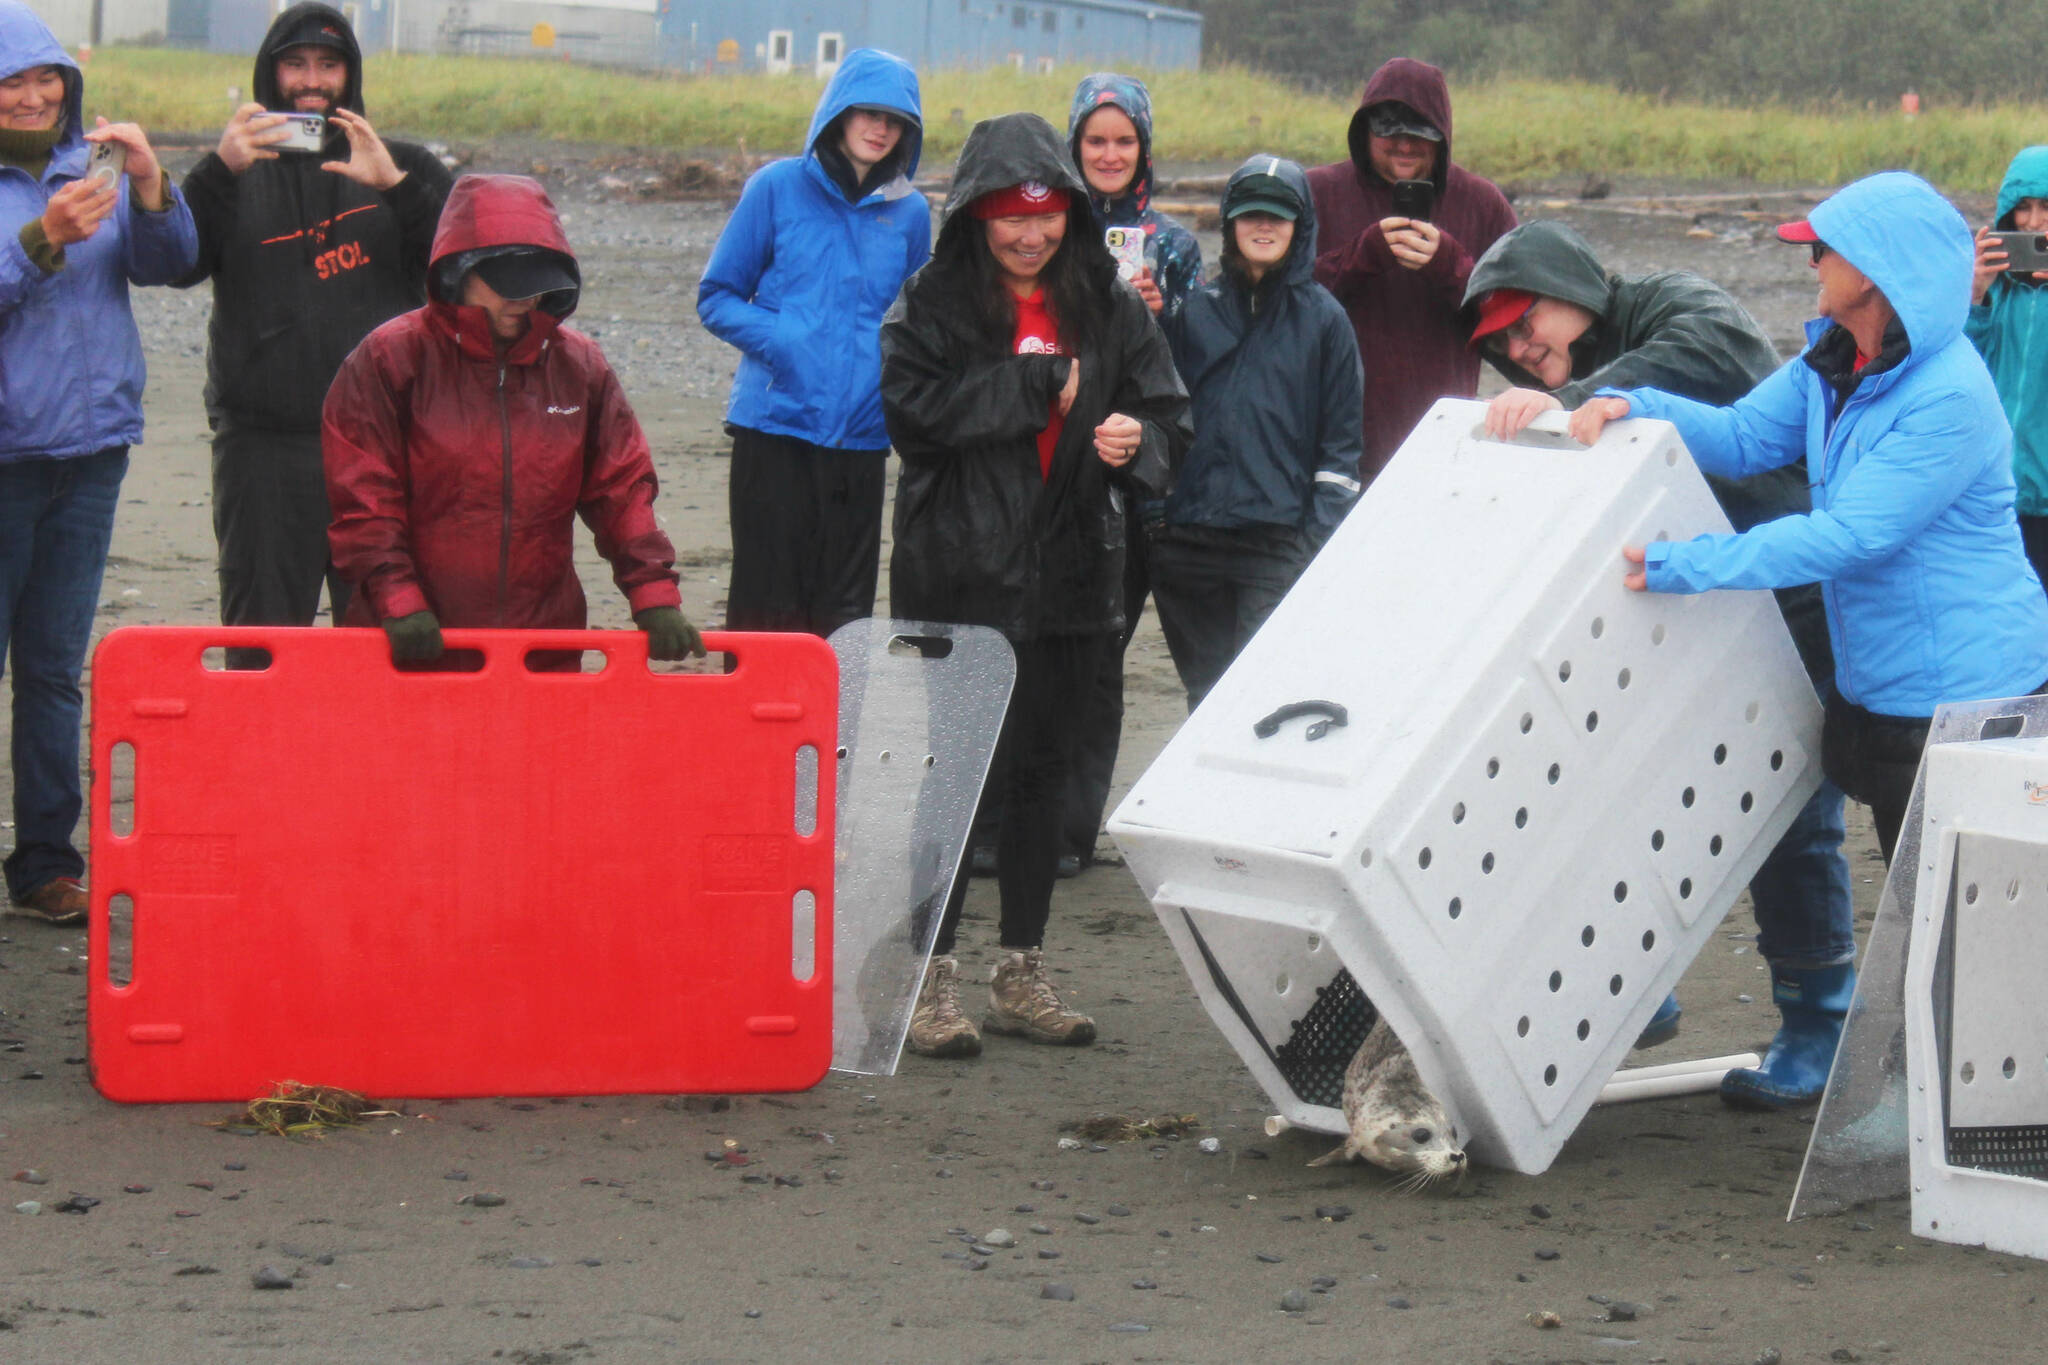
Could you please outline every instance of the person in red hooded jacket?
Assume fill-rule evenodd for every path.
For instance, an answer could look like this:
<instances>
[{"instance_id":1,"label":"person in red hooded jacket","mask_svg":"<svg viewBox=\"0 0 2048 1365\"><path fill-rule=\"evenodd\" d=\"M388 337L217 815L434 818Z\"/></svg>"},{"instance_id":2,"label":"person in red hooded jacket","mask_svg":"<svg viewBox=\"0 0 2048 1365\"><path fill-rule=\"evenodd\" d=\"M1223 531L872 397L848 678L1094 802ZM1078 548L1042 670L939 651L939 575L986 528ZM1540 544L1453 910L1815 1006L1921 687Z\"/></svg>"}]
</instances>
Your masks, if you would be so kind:
<instances>
[{"instance_id":1,"label":"person in red hooded jacket","mask_svg":"<svg viewBox=\"0 0 2048 1365\"><path fill-rule=\"evenodd\" d=\"M324 402L322 436L325 473L333 514L329 535L335 566L353 588L344 623L383 626L399 662L439 658L442 626L579 629L587 624L586 602L572 562L574 516L588 524L657 660L704 653L700 637L681 612L673 548L654 518L655 476L648 444L613 372L594 341L562 325L577 304L581 276L553 205L538 182L522 176L470 175L458 180L442 213L431 252L428 304L377 327L344 362Z\"/></svg>"}]
</instances>

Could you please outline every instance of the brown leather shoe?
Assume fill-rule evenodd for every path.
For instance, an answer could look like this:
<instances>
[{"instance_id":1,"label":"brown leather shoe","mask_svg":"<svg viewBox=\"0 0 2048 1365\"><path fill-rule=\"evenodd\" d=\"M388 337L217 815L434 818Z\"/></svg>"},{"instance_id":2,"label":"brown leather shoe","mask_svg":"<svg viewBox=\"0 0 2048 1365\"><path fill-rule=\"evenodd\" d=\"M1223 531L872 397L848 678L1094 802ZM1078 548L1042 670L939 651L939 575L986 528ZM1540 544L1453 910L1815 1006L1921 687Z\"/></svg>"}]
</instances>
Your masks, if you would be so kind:
<instances>
[{"instance_id":1,"label":"brown leather shoe","mask_svg":"<svg viewBox=\"0 0 2048 1365\"><path fill-rule=\"evenodd\" d=\"M12 913L53 925L69 925L85 922L89 903L87 892L76 878L60 876L45 883L12 902Z\"/></svg>"}]
</instances>

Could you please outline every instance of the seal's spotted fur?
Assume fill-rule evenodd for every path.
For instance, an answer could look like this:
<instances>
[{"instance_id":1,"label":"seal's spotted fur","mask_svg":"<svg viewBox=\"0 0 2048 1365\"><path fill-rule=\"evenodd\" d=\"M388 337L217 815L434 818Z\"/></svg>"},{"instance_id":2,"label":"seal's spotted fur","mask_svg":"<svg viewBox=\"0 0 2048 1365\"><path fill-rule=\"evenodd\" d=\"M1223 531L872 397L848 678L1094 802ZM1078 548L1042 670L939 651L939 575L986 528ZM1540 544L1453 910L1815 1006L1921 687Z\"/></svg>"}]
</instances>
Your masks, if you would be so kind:
<instances>
[{"instance_id":1,"label":"seal's spotted fur","mask_svg":"<svg viewBox=\"0 0 2048 1365\"><path fill-rule=\"evenodd\" d=\"M1408 1178L1403 1184L1414 1190L1444 1180L1462 1177L1467 1165L1456 1129L1441 1104L1422 1081L1408 1052L1383 1015L1379 1018L1346 1069L1342 1104L1350 1134L1341 1145L1308 1165L1340 1164L1359 1158Z\"/></svg>"}]
</instances>

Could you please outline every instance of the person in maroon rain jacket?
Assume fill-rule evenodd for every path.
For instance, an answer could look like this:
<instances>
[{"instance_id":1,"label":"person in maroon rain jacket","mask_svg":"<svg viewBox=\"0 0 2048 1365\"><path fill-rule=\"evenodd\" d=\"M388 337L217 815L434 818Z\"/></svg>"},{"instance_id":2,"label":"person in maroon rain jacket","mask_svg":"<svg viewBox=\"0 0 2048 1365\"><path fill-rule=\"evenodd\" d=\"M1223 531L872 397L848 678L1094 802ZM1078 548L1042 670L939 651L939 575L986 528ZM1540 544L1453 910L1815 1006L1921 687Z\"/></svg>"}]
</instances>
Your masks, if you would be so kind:
<instances>
[{"instance_id":1,"label":"person in maroon rain jacket","mask_svg":"<svg viewBox=\"0 0 2048 1365\"><path fill-rule=\"evenodd\" d=\"M1518 221L1506 198L1493 183L1452 163L1452 107L1441 70L1415 59L1393 58L1372 74L1348 130L1351 158L1307 172L1320 232L1315 278L1335 295L1351 319L1366 373L1361 480L1368 485L1438 397L1476 394L1479 354L1468 346L1470 326L1460 315L1465 285L1476 259ZM1430 181L1433 202L1425 221L1394 214L1394 184L1396 180Z\"/></svg>"},{"instance_id":2,"label":"person in maroon rain jacket","mask_svg":"<svg viewBox=\"0 0 2048 1365\"><path fill-rule=\"evenodd\" d=\"M701 639L682 613L672 545L653 517L656 480L648 444L613 372L595 342L562 325L577 303L581 277L554 207L539 183L526 177L471 175L458 181L447 200L431 250L428 304L377 327L341 365L323 410L323 459L334 519L328 533L336 567L353 587L345 624L382 625L400 662L439 658L442 626L578 629L587 623L586 602L572 562L574 516L588 523L656 659L703 653Z\"/></svg>"}]
</instances>

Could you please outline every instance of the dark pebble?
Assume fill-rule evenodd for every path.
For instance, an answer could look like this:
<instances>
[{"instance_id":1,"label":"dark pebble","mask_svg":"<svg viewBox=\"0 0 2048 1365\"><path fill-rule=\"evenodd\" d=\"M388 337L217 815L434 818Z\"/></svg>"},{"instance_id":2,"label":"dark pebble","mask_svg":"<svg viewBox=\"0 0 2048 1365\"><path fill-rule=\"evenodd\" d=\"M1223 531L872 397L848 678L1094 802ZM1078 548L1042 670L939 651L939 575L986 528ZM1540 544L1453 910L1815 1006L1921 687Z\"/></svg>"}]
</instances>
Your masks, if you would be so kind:
<instances>
[{"instance_id":1,"label":"dark pebble","mask_svg":"<svg viewBox=\"0 0 2048 1365\"><path fill-rule=\"evenodd\" d=\"M1326 1291L1335 1287L1339 1281L1332 1276L1316 1276L1311 1280L1311 1289Z\"/></svg>"},{"instance_id":2,"label":"dark pebble","mask_svg":"<svg viewBox=\"0 0 2048 1365\"><path fill-rule=\"evenodd\" d=\"M1126 1206L1119 1204L1111 1204L1104 1210L1110 1217L1130 1217L1132 1211Z\"/></svg>"},{"instance_id":3,"label":"dark pebble","mask_svg":"<svg viewBox=\"0 0 2048 1365\"><path fill-rule=\"evenodd\" d=\"M1149 1279L1139 1279L1131 1282L1131 1288L1135 1290L1152 1290L1157 1288L1156 1282Z\"/></svg>"},{"instance_id":4,"label":"dark pebble","mask_svg":"<svg viewBox=\"0 0 2048 1365\"><path fill-rule=\"evenodd\" d=\"M1037 1252L1037 1258L1043 1260L1055 1260L1061 1258L1063 1253L1057 1250L1041 1248Z\"/></svg>"},{"instance_id":5,"label":"dark pebble","mask_svg":"<svg viewBox=\"0 0 2048 1365\"><path fill-rule=\"evenodd\" d=\"M1146 1333L1151 1330L1148 1325L1136 1322L1118 1322L1110 1325L1106 1330L1115 1333Z\"/></svg>"},{"instance_id":6,"label":"dark pebble","mask_svg":"<svg viewBox=\"0 0 2048 1365\"><path fill-rule=\"evenodd\" d=\"M1267 1264L1282 1264L1285 1258L1277 1254L1263 1252L1259 1252L1254 1254L1257 1261Z\"/></svg>"},{"instance_id":7,"label":"dark pebble","mask_svg":"<svg viewBox=\"0 0 2048 1365\"><path fill-rule=\"evenodd\" d=\"M1050 1235L1052 1230L1049 1226L1042 1223L1036 1223L1029 1226L1029 1231L1038 1235Z\"/></svg>"},{"instance_id":8,"label":"dark pebble","mask_svg":"<svg viewBox=\"0 0 2048 1365\"><path fill-rule=\"evenodd\" d=\"M202 1264L195 1264L182 1267L174 1272L174 1276L201 1276L219 1274L218 1269L214 1266Z\"/></svg>"},{"instance_id":9,"label":"dark pebble","mask_svg":"<svg viewBox=\"0 0 2048 1365\"><path fill-rule=\"evenodd\" d=\"M288 1274L273 1266L264 1266L252 1276L252 1287L258 1290L288 1290L294 1288L294 1282Z\"/></svg>"},{"instance_id":10,"label":"dark pebble","mask_svg":"<svg viewBox=\"0 0 2048 1365\"><path fill-rule=\"evenodd\" d=\"M940 1168L935 1173L935 1178L942 1179L948 1179L953 1178L954 1173L951 1169L945 1168Z\"/></svg>"},{"instance_id":11,"label":"dark pebble","mask_svg":"<svg viewBox=\"0 0 2048 1365\"><path fill-rule=\"evenodd\" d=\"M971 1271L985 1271L988 1267L989 1261L985 1259L969 1258L967 1265L967 1269Z\"/></svg>"},{"instance_id":12,"label":"dark pebble","mask_svg":"<svg viewBox=\"0 0 2048 1365\"><path fill-rule=\"evenodd\" d=\"M68 1056L63 1059L64 1064L69 1065L84 1065L88 1059L82 1056Z\"/></svg>"},{"instance_id":13,"label":"dark pebble","mask_svg":"<svg viewBox=\"0 0 2048 1365\"><path fill-rule=\"evenodd\" d=\"M244 1171L247 1169L245 1163L236 1161L224 1163L223 1169L227 1171L236 1172Z\"/></svg>"},{"instance_id":14,"label":"dark pebble","mask_svg":"<svg viewBox=\"0 0 2048 1365\"><path fill-rule=\"evenodd\" d=\"M998 1248L984 1244L976 1243L968 1248L973 1254L984 1257L992 1257L997 1254Z\"/></svg>"},{"instance_id":15,"label":"dark pebble","mask_svg":"<svg viewBox=\"0 0 2048 1365\"><path fill-rule=\"evenodd\" d=\"M1830 1360L1838 1362L1857 1362L1862 1360L1862 1355L1853 1349L1846 1347L1839 1347L1830 1352Z\"/></svg>"},{"instance_id":16,"label":"dark pebble","mask_svg":"<svg viewBox=\"0 0 2048 1365\"><path fill-rule=\"evenodd\" d=\"M1636 1321L1645 1310L1642 1305L1626 1302L1614 1302L1607 1307L1606 1321L1613 1323L1631 1323Z\"/></svg>"},{"instance_id":17,"label":"dark pebble","mask_svg":"<svg viewBox=\"0 0 2048 1365\"><path fill-rule=\"evenodd\" d=\"M443 1179L448 1181L467 1182L470 1178L469 1174L462 1170L452 1170L444 1174Z\"/></svg>"},{"instance_id":18,"label":"dark pebble","mask_svg":"<svg viewBox=\"0 0 2048 1365\"><path fill-rule=\"evenodd\" d=\"M801 1176L795 1175L784 1176L776 1175L773 1182L776 1187L801 1188L804 1183Z\"/></svg>"},{"instance_id":19,"label":"dark pebble","mask_svg":"<svg viewBox=\"0 0 2048 1365\"><path fill-rule=\"evenodd\" d=\"M1031 1182L1031 1188L1044 1192L1051 1192L1054 1188L1054 1182L1047 1180L1035 1180Z\"/></svg>"},{"instance_id":20,"label":"dark pebble","mask_svg":"<svg viewBox=\"0 0 2048 1365\"><path fill-rule=\"evenodd\" d=\"M1754 1365L1781 1365L1782 1359L1781 1352L1776 1348L1767 1347L1758 1353L1754 1360Z\"/></svg>"},{"instance_id":21,"label":"dark pebble","mask_svg":"<svg viewBox=\"0 0 2048 1365\"><path fill-rule=\"evenodd\" d=\"M1023 1203L1025 1204L1019 1204L1014 1207L1015 1212L1027 1214L1037 1212L1035 1204Z\"/></svg>"},{"instance_id":22,"label":"dark pebble","mask_svg":"<svg viewBox=\"0 0 2048 1365\"><path fill-rule=\"evenodd\" d=\"M965 1261L971 1259L966 1252L955 1251L941 1252L941 1259L960 1261Z\"/></svg>"},{"instance_id":23,"label":"dark pebble","mask_svg":"<svg viewBox=\"0 0 2048 1365\"><path fill-rule=\"evenodd\" d=\"M946 1230L947 1236L959 1238L963 1240L967 1240L971 1239L971 1234L968 1229L961 1227L953 1227Z\"/></svg>"},{"instance_id":24,"label":"dark pebble","mask_svg":"<svg viewBox=\"0 0 2048 1365\"><path fill-rule=\"evenodd\" d=\"M1090 1153L1099 1154L1108 1152L1109 1148L1105 1145L1101 1144L1091 1144L1087 1149Z\"/></svg>"},{"instance_id":25,"label":"dark pebble","mask_svg":"<svg viewBox=\"0 0 2048 1365\"><path fill-rule=\"evenodd\" d=\"M146 1184L129 1184L123 1186L123 1192L130 1194L146 1194L152 1192L152 1187Z\"/></svg>"},{"instance_id":26,"label":"dark pebble","mask_svg":"<svg viewBox=\"0 0 2048 1365\"><path fill-rule=\"evenodd\" d=\"M332 1253L323 1253L313 1259L315 1264L323 1266L330 1266L334 1264L335 1258Z\"/></svg>"},{"instance_id":27,"label":"dark pebble","mask_svg":"<svg viewBox=\"0 0 2048 1365\"><path fill-rule=\"evenodd\" d=\"M515 1256L508 1261L509 1268L520 1269L540 1269L551 1268L555 1264L552 1259L545 1256Z\"/></svg>"},{"instance_id":28,"label":"dark pebble","mask_svg":"<svg viewBox=\"0 0 2048 1365\"><path fill-rule=\"evenodd\" d=\"M83 1215L99 1205L100 1200L93 1197L74 1193L69 1197L51 1206L54 1212Z\"/></svg>"},{"instance_id":29,"label":"dark pebble","mask_svg":"<svg viewBox=\"0 0 2048 1365\"><path fill-rule=\"evenodd\" d=\"M538 1110L539 1106L532 1103L519 1102L509 1105L509 1108L515 1111L528 1112L534 1112Z\"/></svg>"},{"instance_id":30,"label":"dark pebble","mask_svg":"<svg viewBox=\"0 0 2048 1365\"><path fill-rule=\"evenodd\" d=\"M1158 1229L1155 1235L1161 1238L1170 1238L1174 1235L1169 1229Z\"/></svg>"},{"instance_id":31,"label":"dark pebble","mask_svg":"<svg viewBox=\"0 0 2048 1365\"><path fill-rule=\"evenodd\" d=\"M1348 1206L1338 1205L1316 1206L1314 1213L1316 1218L1333 1222L1343 1222L1351 1216L1353 1211Z\"/></svg>"},{"instance_id":32,"label":"dark pebble","mask_svg":"<svg viewBox=\"0 0 2048 1365\"><path fill-rule=\"evenodd\" d=\"M1553 1213L1547 1205L1540 1203L1530 1205L1529 1212L1532 1217L1539 1219L1549 1219Z\"/></svg>"},{"instance_id":33,"label":"dark pebble","mask_svg":"<svg viewBox=\"0 0 2048 1365\"><path fill-rule=\"evenodd\" d=\"M1515 1276L1515 1280L1519 1283L1529 1283L1533 1282L1533 1277L1526 1272L1518 1271Z\"/></svg>"},{"instance_id":34,"label":"dark pebble","mask_svg":"<svg viewBox=\"0 0 2048 1365\"><path fill-rule=\"evenodd\" d=\"M1268 1160L1268 1153L1260 1148L1253 1147L1244 1149L1243 1156L1248 1159L1257 1160Z\"/></svg>"},{"instance_id":35,"label":"dark pebble","mask_svg":"<svg viewBox=\"0 0 2048 1365\"><path fill-rule=\"evenodd\" d=\"M1400 1310L1408 1310L1413 1306L1409 1300L1401 1296L1394 1296L1387 1299L1386 1303L1389 1308Z\"/></svg>"},{"instance_id":36,"label":"dark pebble","mask_svg":"<svg viewBox=\"0 0 2048 1365\"><path fill-rule=\"evenodd\" d=\"M1791 1281L1797 1284L1809 1285L1814 1283L1814 1277L1809 1273L1802 1270L1794 1270L1788 1273Z\"/></svg>"},{"instance_id":37,"label":"dark pebble","mask_svg":"<svg viewBox=\"0 0 2048 1365\"><path fill-rule=\"evenodd\" d=\"M489 1191L479 1191L459 1197L458 1203L480 1208L490 1208L503 1206L507 1199L501 1194Z\"/></svg>"},{"instance_id":38,"label":"dark pebble","mask_svg":"<svg viewBox=\"0 0 2048 1365\"><path fill-rule=\"evenodd\" d=\"M578 1264L587 1267L597 1267L603 1264L601 1258L587 1257L579 1260Z\"/></svg>"},{"instance_id":39,"label":"dark pebble","mask_svg":"<svg viewBox=\"0 0 2048 1365\"><path fill-rule=\"evenodd\" d=\"M174 1210L174 1217L181 1218L191 1218L200 1216L199 1211L187 1210Z\"/></svg>"},{"instance_id":40,"label":"dark pebble","mask_svg":"<svg viewBox=\"0 0 2048 1365\"><path fill-rule=\"evenodd\" d=\"M19 1078L26 1081L37 1081L45 1078L44 1073L40 1070L31 1069L23 1072Z\"/></svg>"},{"instance_id":41,"label":"dark pebble","mask_svg":"<svg viewBox=\"0 0 2048 1365\"><path fill-rule=\"evenodd\" d=\"M215 1186L214 1182L206 1180L188 1182L188 1187L204 1191L210 1191L214 1190Z\"/></svg>"},{"instance_id":42,"label":"dark pebble","mask_svg":"<svg viewBox=\"0 0 2048 1365\"><path fill-rule=\"evenodd\" d=\"M1078 1213L1073 1216L1076 1222L1091 1226L1099 1224L1101 1220L1099 1216L1088 1213Z\"/></svg>"},{"instance_id":43,"label":"dark pebble","mask_svg":"<svg viewBox=\"0 0 2048 1365\"><path fill-rule=\"evenodd\" d=\"M1299 1313L1305 1311L1308 1305L1308 1298L1305 1292L1299 1289L1289 1289L1280 1297L1279 1306L1282 1311L1289 1313Z\"/></svg>"},{"instance_id":44,"label":"dark pebble","mask_svg":"<svg viewBox=\"0 0 2048 1365\"><path fill-rule=\"evenodd\" d=\"M1538 1248L1534 1253L1536 1260L1548 1262L1560 1259L1562 1253L1557 1250L1550 1248Z\"/></svg>"},{"instance_id":45,"label":"dark pebble","mask_svg":"<svg viewBox=\"0 0 2048 1365\"><path fill-rule=\"evenodd\" d=\"M1042 1286L1039 1297L1043 1300L1070 1302L1075 1300L1075 1291L1070 1285L1050 1281Z\"/></svg>"},{"instance_id":46,"label":"dark pebble","mask_svg":"<svg viewBox=\"0 0 2048 1365\"><path fill-rule=\"evenodd\" d=\"M751 1308L744 1311L744 1316L749 1319L759 1319L762 1315L762 1310L755 1308Z\"/></svg>"},{"instance_id":47,"label":"dark pebble","mask_svg":"<svg viewBox=\"0 0 2048 1365\"><path fill-rule=\"evenodd\" d=\"M1873 1231L1873 1226L1865 1222L1853 1222L1850 1226L1850 1230L1857 1232L1868 1232Z\"/></svg>"}]
</instances>

